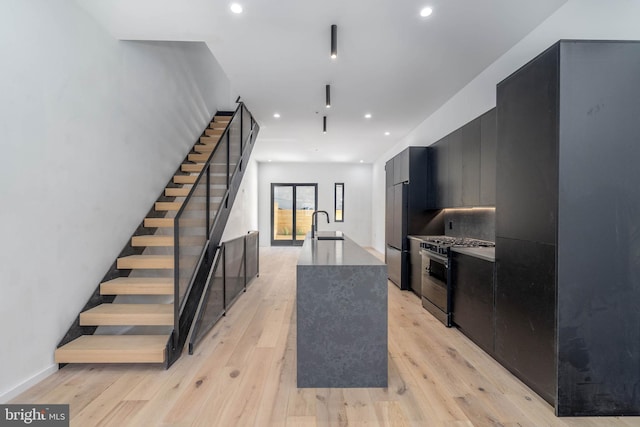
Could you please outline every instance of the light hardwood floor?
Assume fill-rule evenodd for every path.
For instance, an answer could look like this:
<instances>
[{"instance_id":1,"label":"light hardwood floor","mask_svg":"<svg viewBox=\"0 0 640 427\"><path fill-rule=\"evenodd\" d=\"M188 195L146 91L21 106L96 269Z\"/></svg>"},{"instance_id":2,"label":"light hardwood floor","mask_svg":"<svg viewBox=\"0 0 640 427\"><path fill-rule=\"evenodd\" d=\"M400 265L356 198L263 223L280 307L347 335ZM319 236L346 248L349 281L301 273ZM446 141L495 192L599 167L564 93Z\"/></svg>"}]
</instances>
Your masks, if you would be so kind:
<instances>
[{"instance_id":1,"label":"light hardwood floor","mask_svg":"<svg viewBox=\"0 0 640 427\"><path fill-rule=\"evenodd\" d=\"M619 427L640 426L640 417L600 418L556 418L551 407L455 329L447 329L422 309L418 297L389 283L389 387L382 389L296 389L295 267L299 248L260 248L260 275L204 340L193 356L185 355L168 370L153 366L115 365L69 365L16 398L12 403L70 403L71 426L365 426L430 426L465 427L504 426Z\"/></svg>"}]
</instances>

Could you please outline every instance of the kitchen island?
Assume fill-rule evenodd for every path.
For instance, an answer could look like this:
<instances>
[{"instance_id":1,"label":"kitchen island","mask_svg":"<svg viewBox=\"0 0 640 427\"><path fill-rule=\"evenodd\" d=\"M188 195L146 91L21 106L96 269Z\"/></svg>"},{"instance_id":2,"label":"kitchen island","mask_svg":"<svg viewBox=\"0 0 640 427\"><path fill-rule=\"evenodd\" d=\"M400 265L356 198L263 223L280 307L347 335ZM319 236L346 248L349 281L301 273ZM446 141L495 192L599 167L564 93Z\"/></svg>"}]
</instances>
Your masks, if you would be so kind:
<instances>
[{"instance_id":1,"label":"kitchen island","mask_svg":"<svg viewBox=\"0 0 640 427\"><path fill-rule=\"evenodd\" d=\"M385 264L366 251L352 240L343 236L343 240L317 240L306 236L297 265L297 386L321 388L342 387L387 387L388 376L387 313L387 268Z\"/></svg>"}]
</instances>

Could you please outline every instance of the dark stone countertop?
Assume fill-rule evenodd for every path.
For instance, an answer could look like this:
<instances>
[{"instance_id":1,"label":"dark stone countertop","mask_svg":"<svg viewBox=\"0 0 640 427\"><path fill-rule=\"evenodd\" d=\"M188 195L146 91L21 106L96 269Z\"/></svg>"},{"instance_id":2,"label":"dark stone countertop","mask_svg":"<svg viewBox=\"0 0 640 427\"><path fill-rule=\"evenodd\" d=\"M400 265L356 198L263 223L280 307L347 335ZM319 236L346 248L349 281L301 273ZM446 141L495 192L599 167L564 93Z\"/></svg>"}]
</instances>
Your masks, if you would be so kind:
<instances>
[{"instance_id":1,"label":"dark stone countertop","mask_svg":"<svg viewBox=\"0 0 640 427\"><path fill-rule=\"evenodd\" d=\"M312 240L309 233L305 240L300 254L298 260L298 266L376 266L385 264L364 249L352 240L343 235L344 240ZM331 235L338 232L326 232L320 232L320 235Z\"/></svg>"},{"instance_id":2,"label":"dark stone countertop","mask_svg":"<svg viewBox=\"0 0 640 427\"><path fill-rule=\"evenodd\" d=\"M466 255L475 257L486 260L491 262L495 262L495 247L452 247L451 251L459 253Z\"/></svg>"}]
</instances>

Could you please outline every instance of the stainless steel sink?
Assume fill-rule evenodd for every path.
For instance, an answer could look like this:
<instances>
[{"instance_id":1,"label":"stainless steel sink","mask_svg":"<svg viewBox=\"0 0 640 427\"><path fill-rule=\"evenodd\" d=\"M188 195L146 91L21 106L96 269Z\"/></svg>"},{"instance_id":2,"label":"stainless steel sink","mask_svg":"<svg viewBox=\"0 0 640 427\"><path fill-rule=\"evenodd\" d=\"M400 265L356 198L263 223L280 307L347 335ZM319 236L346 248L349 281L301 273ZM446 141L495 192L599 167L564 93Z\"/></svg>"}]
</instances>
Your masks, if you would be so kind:
<instances>
[{"instance_id":1,"label":"stainless steel sink","mask_svg":"<svg viewBox=\"0 0 640 427\"><path fill-rule=\"evenodd\" d=\"M322 231L318 232L315 238L318 240L344 240L344 236L343 232L339 231Z\"/></svg>"},{"instance_id":2,"label":"stainless steel sink","mask_svg":"<svg viewBox=\"0 0 640 427\"><path fill-rule=\"evenodd\" d=\"M331 235L326 235L324 236L317 236L317 240L344 240L344 238L343 236Z\"/></svg>"}]
</instances>

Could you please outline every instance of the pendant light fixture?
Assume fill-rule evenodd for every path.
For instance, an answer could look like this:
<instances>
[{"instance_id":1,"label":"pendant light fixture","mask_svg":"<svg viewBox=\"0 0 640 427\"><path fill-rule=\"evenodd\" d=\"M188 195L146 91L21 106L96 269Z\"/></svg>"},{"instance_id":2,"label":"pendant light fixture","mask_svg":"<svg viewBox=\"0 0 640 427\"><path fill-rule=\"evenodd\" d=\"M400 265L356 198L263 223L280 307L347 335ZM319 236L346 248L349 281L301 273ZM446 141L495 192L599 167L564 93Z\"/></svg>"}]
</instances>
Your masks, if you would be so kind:
<instances>
[{"instance_id":1,"label":"pendant light fixture","mask_svg":"<svg viewBox=\"0 0 640 427\"><path fill-rule=\"evenodd\" d=\"M330 86L328 83L325 88L326 90L326 108L330 108L331 106L330 88Z\"/></svg>"},{"instance_id":2,"label":"pendant light fixture","mask_svg":"<svg viewBox=\"0 0 640 427\"><path fill-rule=\"evenodd\" d=\"M331 58L333 59L337 58L337 25L333 24L332 26L331 24Z\"/></svg>"},{"instance_id":3,"label":"pendant light fixture","mask_svg":"<svg viewBox=\"0 0 640 427\"><path fill-rule=\"evenodd\" d=\"M326 133L327 131L327 116L323 116L323 133Z\"/></svg>"}]
</instances>

